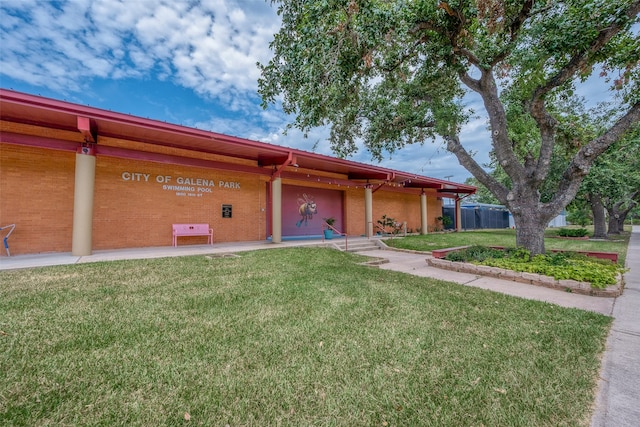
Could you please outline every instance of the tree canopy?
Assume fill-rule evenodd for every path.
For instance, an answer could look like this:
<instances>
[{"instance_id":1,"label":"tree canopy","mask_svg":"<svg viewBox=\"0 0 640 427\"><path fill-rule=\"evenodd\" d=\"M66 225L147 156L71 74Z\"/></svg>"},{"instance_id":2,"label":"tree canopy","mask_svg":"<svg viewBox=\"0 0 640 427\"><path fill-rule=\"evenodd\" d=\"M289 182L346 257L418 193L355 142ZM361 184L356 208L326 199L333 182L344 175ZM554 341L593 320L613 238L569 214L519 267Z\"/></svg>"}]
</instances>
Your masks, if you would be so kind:
<instances>
[{"instance_id":1,"label":"tree canopy","mask_svg":"<svg viewBox=\"0 0 640 427\"><path fill-rule=\"evenodd\" d=\"M595 159L640 120L640 39L637 28L640 0L502 0L459 0L455 1L387 0L274 0L283 22L271 45L275 55L267 65L261 65L262 76L258 83L264 106L281 100L284 111L296 116L293 125L305 131L317 126L331 125L330 142L335 153L346 156L363 144L377 160L407 145L442 138L464 167L512 212L517 230L517 244L537 253L544 252L543 227L573 199ZM591 78L606 81L617 102L609 115L614 116L609 127L596 132L561 109L563 104L575 102L579 85ZM490 132L492 157L509 178L508 186L496 179L477 162L460 137L461 128L476 114L465 103L465 94L471 92L480 96ZM560 167L560 178L550 188L547 181L552 168Z\"/></svg>"}]
</instances>

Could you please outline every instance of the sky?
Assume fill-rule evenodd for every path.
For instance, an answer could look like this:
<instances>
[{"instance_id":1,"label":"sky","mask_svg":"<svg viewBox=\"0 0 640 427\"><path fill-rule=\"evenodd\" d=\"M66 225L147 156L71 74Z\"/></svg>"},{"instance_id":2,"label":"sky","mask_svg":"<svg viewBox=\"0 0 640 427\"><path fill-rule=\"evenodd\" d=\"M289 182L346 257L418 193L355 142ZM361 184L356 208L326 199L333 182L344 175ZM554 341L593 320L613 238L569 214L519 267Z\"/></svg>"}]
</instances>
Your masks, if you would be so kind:
<instances>
[{"instance_id":1,"label":"sky","mask_svg":"<svg viewBox=\"0 0 640 427\"><path fill-rule=\"evenodd\" d=\"M87 0L58 1L50 0L0 0L0 87L94 107L318 153L332 155L328 142L329 128L314 128L305 139L299 130L282 131L293 119L275 105L263 110L257 90L257 83L260 73L256 63L267 63L272 55L269 45L280 25L280 19L269 2L262 0ZM371 154L363 150L348 159L411 173L460 182L471 176L445 148L442 142L427 141L422 145L409 145L380 163L371 160ZM474 152L479 163L487 163L490 144L485 118L476 118L461 130L461 138L467 149ZM473 105L477 101L469 97L468 102Z\"/></svg>"}]
</instances>

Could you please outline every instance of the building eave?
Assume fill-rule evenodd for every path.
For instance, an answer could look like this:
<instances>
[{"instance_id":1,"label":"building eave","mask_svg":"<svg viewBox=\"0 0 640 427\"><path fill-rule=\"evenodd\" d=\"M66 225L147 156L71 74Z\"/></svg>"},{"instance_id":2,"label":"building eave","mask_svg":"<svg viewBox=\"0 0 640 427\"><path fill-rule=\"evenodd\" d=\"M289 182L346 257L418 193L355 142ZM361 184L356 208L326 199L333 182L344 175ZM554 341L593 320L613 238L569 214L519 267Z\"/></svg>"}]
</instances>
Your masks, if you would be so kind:
<instances>
[{"instance_id":1,"label":"building eave","mask_svg":"<svg viewBox=\"0 0 640 427\"><path fill-rule=\"evenodd\" d=\"M367 183L382 184L400 191L421 191L433 188L445 197L454 197L458 194L471 194L476 191L475 187L333 157L218 133L96 108L0 88L0 120L14 123L34 125L51 129L78 132L85 141L97 143L97 154L100 155L100 138L110 138L211 154L253 162L254 166L247 167L257 173L266 168L279 170L283 177L296 177L290 170L299 168L312 175L337 174L336 182L355 185ZM39 147L55 149L68 149L67 144L53 140L40 140ZM27 141L0 130L0 141L28 145ZM129 150L102 150L103 154L136 156ZM293 158L296 162L287 162Z\"/></svg>"}]
</instances>

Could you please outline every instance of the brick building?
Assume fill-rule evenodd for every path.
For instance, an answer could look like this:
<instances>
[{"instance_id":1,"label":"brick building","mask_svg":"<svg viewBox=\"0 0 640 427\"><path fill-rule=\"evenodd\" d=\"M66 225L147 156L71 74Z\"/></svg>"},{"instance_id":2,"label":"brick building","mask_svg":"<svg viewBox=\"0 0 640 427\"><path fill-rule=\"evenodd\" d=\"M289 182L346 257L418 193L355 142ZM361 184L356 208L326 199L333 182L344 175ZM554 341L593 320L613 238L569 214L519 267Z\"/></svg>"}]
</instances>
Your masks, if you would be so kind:
<instances>
[{"instance_id":1,"label":"brick building","mask_svg":"<svg viewBox=\"0 0 640 427\"><path fill-rule=\"evenodd\" d=\"M75 255L88 255L94 250L172 245L172 223L208 223L213 229L215 242L270 240L277 243L283 239L312 237L321 235L323 218L336 217L336 228L350 235L372 235L378 218L386 215L407 224L407 228L415 232L427 232L439 227L436 218L442 215L442 198L454 198L458 207L460 197L475 192L474 187L273 145L98 109L8 90L0 89L0 225L17 224L10 241L12 255L51 252L71 252ZM188 237L179 244L206 243L206 238Z\"/></svg>"}]
</instances>

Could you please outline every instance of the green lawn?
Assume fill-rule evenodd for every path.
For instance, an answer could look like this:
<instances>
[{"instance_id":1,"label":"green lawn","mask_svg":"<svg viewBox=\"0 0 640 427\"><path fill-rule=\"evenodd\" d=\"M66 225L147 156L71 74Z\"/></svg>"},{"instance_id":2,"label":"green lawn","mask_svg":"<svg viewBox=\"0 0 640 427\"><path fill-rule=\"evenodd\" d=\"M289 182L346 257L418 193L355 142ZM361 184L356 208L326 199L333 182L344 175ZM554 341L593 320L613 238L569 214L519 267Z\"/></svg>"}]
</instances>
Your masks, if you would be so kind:
<instances>
[{"instance_id":1,"label":"green lawn","mask_svg":"<svg viewBox=\"0 0 640 427\"><path fill-rule=\"evenodd\" d=\"M0 272L0 425L17 426L54 425L58 426L97 425L158 426L163 425L252 426L588 426L598 376L599 360L612 319L601 315L360 265L361 257L323 248L293 248L246 252L234 258L191 257L85 264Z\"/></svg>"},{"instance_id":2,"label":"green lawn","mask_svg":"<svg viewBox=\"0 0 640 427\"><path fill-rule=\"evenodd\" d=\"M479 230L459 232L433 233L425 235L417 235L385 240L388 245L399 248L423 251L429 251L451 247L473 245L515 247L515 230L506 229L498 230ZM545 249L558 249L572 251L590 251L617 252L619 256L618 261L620 265L625 266L626 254L630 233L625 233L608 240L578 240L557 238L558 229L548 229L545 234Z\"/></svg>"}]
</instances>

